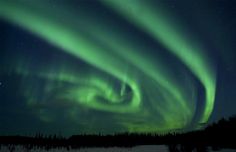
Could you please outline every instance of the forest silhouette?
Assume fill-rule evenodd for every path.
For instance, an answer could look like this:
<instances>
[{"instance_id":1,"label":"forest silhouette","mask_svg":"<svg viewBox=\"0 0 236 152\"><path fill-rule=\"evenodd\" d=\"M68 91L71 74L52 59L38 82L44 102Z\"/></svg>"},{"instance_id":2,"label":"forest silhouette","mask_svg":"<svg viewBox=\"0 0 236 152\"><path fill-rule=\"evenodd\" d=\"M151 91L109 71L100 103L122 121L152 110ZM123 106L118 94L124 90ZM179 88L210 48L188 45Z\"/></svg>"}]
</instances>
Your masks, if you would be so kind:
<instances>
[{"instance_id":1,"label":"forest silhouette","mask_svg":"<svg viewBox=\"0 0 236 152\"><path fill-rule=\"evenodd\" d=\"M236 141L234 140L236 136L236 116L226 119L222 119L217 122L207 126L202 130L198 130L185 133L169 133L164 135L152 134L136 134L126 133L111 135L74 135L68 138L56 135L51 136L46 136L40 133L36 134L34 137L18 136L0 136L0 151L3 146L8 146L9 151L13 152L16 146L20 145L29 150L35 148L40 148L48 150L56 148L66 148L67 150L80 148L93 147L132 147L140 145L167 145L170 152L189 152L193 151L202 152L207 152L210 148L211 150L230 149L236 149Z\"/></svg>"}]
</instances>

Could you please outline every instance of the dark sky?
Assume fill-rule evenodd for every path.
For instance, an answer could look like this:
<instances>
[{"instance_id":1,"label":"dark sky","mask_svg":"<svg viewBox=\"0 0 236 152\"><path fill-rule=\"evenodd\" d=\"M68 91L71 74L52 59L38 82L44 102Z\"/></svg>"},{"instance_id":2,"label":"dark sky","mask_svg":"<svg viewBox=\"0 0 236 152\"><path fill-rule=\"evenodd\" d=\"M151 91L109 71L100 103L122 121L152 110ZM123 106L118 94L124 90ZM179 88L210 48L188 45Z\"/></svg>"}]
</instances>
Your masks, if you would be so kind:
<instances>
[{"instance_id":1,"label":"dark sky","mask_svg":"<svg viewBox=\"0 0 236 152\"><path fill-rule=\"evenodd\" d=\"M192 130L198 128L199 124L212 122L224 117L235 115L236 99L235 95L236 91L236 28L236 0L202 0L198 1L178 0L162 0L156 1L128 0L114 1L116 0L87 1L45 0L41 1L19 0L12 1L2 0L0 6L0 135L17 134L31 135L40 132L51 134L56 133L66 135L85 133L150 132L159 133L177 130Z\"/></svg>"}]
</instances>

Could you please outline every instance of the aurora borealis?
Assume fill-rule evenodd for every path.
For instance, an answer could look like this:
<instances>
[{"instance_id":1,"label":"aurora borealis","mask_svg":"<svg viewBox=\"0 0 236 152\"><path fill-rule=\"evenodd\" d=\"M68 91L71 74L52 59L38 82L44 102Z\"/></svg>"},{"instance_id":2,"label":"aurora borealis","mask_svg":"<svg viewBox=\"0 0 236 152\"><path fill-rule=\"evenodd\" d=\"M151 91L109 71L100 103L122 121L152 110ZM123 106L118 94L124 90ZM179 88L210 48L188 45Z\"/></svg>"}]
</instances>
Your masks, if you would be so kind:
<instances>
[{"instance_id":1,"label":"aurora borealis","mask_svg":"<svg viewBox=\"0 0 236 152\"><path fill-rule=\"evenodd\" d=\"M27 127L16 128L7 126L15 118L15 126L23 120L29 123L28 127L29 133L39 131L47 133L61 132L66 135L84 133L103 133L136 132L160 133L179 130L183 131L199 128L199 124L207 123L214 113L216 100L224 99L222 92L217 95L218 90L217 84L219 78L222 83L226 78L218 74L228 65L235 68L234 64L225 61L230 61L229 57L221 54L228 40L221 40L222 34L212 36L219 29L224 33L228 30L216 23L214 11L215 5L205 2L195 3L201 7L203 11L190 9L191 4L184 0L178 3L174 1L114 0L87 1L45 0L0 0L0 20L5 28L4 45L0 47L2 51L0 70L1 86L5 91L1 101L5 107L10 107L9 103L19 105L9 110L2 108L0 120L5 121L0 128L0 133L27 132ZM207 20L202 24L206 15L199 15L205 10L209 11ZM15 111L15 115L20 114L22 118L11 117L11 111ZM189 8L187 14L181 15L182 8ZM7 81L16 84L7 89ZM19 48L17 41L22 38L22 43ZM209 10L204 8L207 4L211 6ZM15 90L12 96L10 90ZM231 55L231 61L235 60ZM198 32L200 28L203 32ZM222 103L218 104L222 108Z\"/></svg>"}]
</instances>

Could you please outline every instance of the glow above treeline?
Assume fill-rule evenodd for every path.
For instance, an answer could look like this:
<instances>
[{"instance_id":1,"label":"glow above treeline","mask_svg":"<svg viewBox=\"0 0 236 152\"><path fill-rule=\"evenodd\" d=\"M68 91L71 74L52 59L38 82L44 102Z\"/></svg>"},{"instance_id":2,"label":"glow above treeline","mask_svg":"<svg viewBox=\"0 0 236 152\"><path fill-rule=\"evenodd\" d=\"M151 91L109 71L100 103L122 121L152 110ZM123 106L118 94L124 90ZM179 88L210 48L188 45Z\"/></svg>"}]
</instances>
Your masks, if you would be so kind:
<instances>
[{"instance_id":1,"label":"glow above treeline","mask_svg":"<svg viewBox=\"0 0 236 152\"><path fill-rule=\"evenodd\" d=\"M47 96L56 92L52 89L63 86L60 92L55 95L54 101L55 107L58 100L72 104L71 107L69 118L79 122L89 124L89 119L77 117L84 107L89 110L85 112L92 113L94 110L103 112L107 112L110 116L106 120L108 121L106 127L109 127L109 123L117 124L123 128L121 129L114 128L114 132L120 131L139 132L164 132L188 127L192 123L197 111L198 95L196 83L200 82L205 91L205 103L203 106L203 111L198 121L201 123L208 120L213 110L215 93L215 74L205 54L206 50L201 46L201 42L197 42L187 38L190 34L183 31L184 26L174 21L172 16L167 14L161 6L155 6L151 5L146 1L138 1L135 3L131 0L127 2L126 0L102 0L101 3L105 9L112 10L114 14L124 18L128 25L145 33L147 37L151 37L152 41L157 42L156 46L150 46L143 37L137 38L126 29L116 25L113 21L109 21L107 16L98 13L94 16L93 10L73 10L70 5L59 6L52 8L48 1L35 1L19 0L14 1L2 0L0 3L0 17L23 28L64 52L88 64L86 68L90 68L89 72L80 69L70 68L69 61L62 63L64 67L63 69L54 65L52 70L47 66L36 71L33 71L27 68L27 63L19 59L21 64L15 64L14 68L14 72L24 77L38 77L48 81L44 89L49 88L42 96ZM26 87L24 93L28 100L28 105L43 104L50 105L47 99L39 98L34 94L32 87ZM51 121L50 115L44 115L39 112L38 115L44 121ZM102 116L98 115L93 117L99 122ZM100 132L95 125L92 130ZM162 55L163 50L168 55ZM169 59L174 59L172 64ZM71 84L68 86L63 87L66 84Z\"/></svg>"}]
</instances>

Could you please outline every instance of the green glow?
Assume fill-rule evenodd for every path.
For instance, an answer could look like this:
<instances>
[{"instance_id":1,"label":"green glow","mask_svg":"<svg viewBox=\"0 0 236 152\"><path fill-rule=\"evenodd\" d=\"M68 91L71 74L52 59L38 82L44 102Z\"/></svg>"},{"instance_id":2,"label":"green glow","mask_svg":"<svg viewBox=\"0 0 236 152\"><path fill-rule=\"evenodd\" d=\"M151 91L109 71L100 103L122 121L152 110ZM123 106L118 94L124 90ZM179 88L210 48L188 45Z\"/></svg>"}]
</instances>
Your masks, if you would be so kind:
<instances>
[{"instance_id":1,"label":"green glow","mask_svg":"<svg viewBox=\"0 0 236 152\"><path fill-rule=\"evenodd\" d=\"M135 2L131 0L127 2L123 0L118 1L114 0L103 0L105 4L106 4L113 8L129 20L135 25L139 27L144 29L147 33L154 37L157 41L161 42L171 52L181 59L192 71L199 79L205 87L206 91L206 104L205 109L203 115L202 122L206 122L213 110L214 105L215 91L216 86L215 85L215 75L211 68L208 64L205 58L203 53L201 53L204 49L199 46L195 46L195 41L194 43L189 40L182 30L177 29L172 25L177 25L171 22L171 18L167 16L165 12L160 8L156 9L146 1L135 1Z\"/></svg>"},{"instance_id":2,"label":"green glow","mask_svg":"<svg viewBox=\"0 0 236 152\"><path fill-rule=\"evenodd\" d=\"M160 55L153 56L145 51L153 48L147 46L141 47L127 35L125 35L123 30L118 27L113 31L108 28L112 26L105 21L98 23L95 18L80 14L70 14L70 9L65 10L62 8L57 10L51 8L47 5L47 1L33 1L21 0L12 2L5 0L0 1L0 2L0 17L20 26L21 27L42 38L50 44L75 57L87 63L92 67L104 73L104 76L94 72L82 74L75 69L69 70L69 66L62 68L53 65L52 71L49 67L44 67L40 70L35 72L30 71L24 61L20 61L16 68L13 71L20 75L27 77L33 76L48 80L46 95L51 94L51 90L57 85L63 86L64 83L69 83L71 87L65 87L64 92L60 92L57 96L55 100L61 100L71 102L78 107L107 112L111 114L113 119L127 130L131 132L163 132L186 127L190 124L194 115L196 108L196 89L192 80L187 72L185 79L181 80L175 77L175 73L182 73L183 71L175 69L162 60ZM206 90L206 104L202 120L200 121L206 121L209 117L212 110L215 92L215 82L214 74L207 63L203 53L200 53L201 49L197 47L192 47L193 43L185 39L181 32L171 27L164 15L162 16L156 13L143 1L144 4L138 3L127 3L124 1L113 1L109 0L104 2L121 12L137 26L141 28L156 39L160 41L186 65L196 76L202 83ZM28 102L29 106L36 105L33 86L24 93L30 98ZM133 7L144 8L146 13L138 14L130 14L128 9ZM72 107L70 112L73 119L76 119L77 108ZM115 85L113 81L119 81L120 88ZM42 120L51 120L46 115ZM79 21L74 19L79 17ZM127 4L127 7L121 7ZM63 10L65 14L61 13Z\"/></svg>"}]
</instances>

